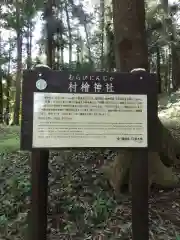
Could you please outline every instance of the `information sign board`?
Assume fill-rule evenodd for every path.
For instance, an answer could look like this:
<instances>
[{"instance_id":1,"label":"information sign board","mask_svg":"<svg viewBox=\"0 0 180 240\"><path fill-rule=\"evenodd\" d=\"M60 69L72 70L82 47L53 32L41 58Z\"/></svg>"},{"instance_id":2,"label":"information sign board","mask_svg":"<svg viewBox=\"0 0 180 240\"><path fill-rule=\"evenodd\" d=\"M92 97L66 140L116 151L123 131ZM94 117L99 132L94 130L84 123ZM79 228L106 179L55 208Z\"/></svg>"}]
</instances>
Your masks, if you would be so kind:
<instances>
[{"instance_id":1,"label":"information sign board","mask_svg":"<svg viewBox=\"0 0 180 240\"><path fill-rule=\"evenodd\" d=\"M45 148L60 147L111 147L147 147L147 95L135 95L95 94L51 93L34 93L33 124L33 140L32 144L34 148L38 148L47 147Z\"/></svg>"},{"instance_id":2,"label":"information sign board","mask_svg":"<svg viewBox=\"0 0 180 240\"><path fill-rule=\"evenodd\" d=\"M139 73L106 73L102 72L87 74L73 73L54 71L46 69L29 71L24 72L23 91L21 146L23 150L31 150L32 148L43 149L66 148L98 147L121 148L146 148L155 145L151 138L151 133L147 134L148 130L153 128L153 121L157 120L157 93L155 76L145 72Z\"/></svg>"}]
</instances>

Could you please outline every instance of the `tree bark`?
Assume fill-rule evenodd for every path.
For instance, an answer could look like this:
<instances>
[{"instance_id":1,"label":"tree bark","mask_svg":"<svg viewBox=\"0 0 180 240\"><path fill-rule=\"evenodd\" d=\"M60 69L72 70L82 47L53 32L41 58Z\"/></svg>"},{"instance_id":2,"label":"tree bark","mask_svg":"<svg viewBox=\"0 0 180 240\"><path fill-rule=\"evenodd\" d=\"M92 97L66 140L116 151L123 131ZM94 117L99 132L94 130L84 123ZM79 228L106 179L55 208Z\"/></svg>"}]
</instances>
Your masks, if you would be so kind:
<instances>
[{"instance_id":1,"label":"tree bark","mask_svg":"<svg viewBox=\"0 0 180 240\"><path fill-rule=\"evenodd\" d=\"M124 72L128 72L135 68L144 68L148 71L148 50L146 41L145 24L145 19L144 0L113 0L114 30L115 28L115 39L116 49L118 49L118 58L117 64L119 63L120 70ZM169 133L164 127L159 120L159 127L161 136L161 145L159 153L157 152L149 152L148 157L149 158L148 162L149 170L148 168L149 176L149 188L153 182L159 185L166 187L177 183L177 178L172 174L172 170L164 165L163 161L166 162L166 165L172 165L173 160L168 156L170 155L169 148L170 144L172 140L172 136ZM131 191L131 172L133 157L133 152L126 150L120 150L117 156L112 164L109 168L104 168L105 173L109 179L110 184L111 184L115 191L115 194L118 194L121 190L123 185L128 183L129 187L129 191ZM172 146L171 152L175 151ZM162 162L160 159L162 157Z\"/></svg>"},{"instance_id":2,"label":"tree bark","mask_svg":"<svg viewBox=\"0 0 180 240\"><path fill-rule=\"evenodd\" d=\"M101 70L103 70L104 64L104 29L105 23L104 25L105 21L104 23L105 19L104 20L105 11L105 2L104 0L100 0L100 21L101 37L101 60L100 58L101 62Z\"/></svg>"},{"instance_id":3,"label":"tree bark","mask_svg":"<svg viewBox=\"0 0 180 240\"><path fill-rule=\"evenodd\" d=\"M23 44L22 34L20 14L20 7L18 1L16 3L16 25L17 43L17 65L16 82L16 95L15 99L14 116L14 123L15 125L19 125L19 121L20 107L20 102L21 96L20 98L21 92L21 82L22 64L22 42Z\"/></svg>"},{"instance_id":4,"label":"tree bark","mask_svg":"<svg viewBox=\"0 0 180 240\"><path fill-rule=\"evenodd\" d=\"M3 81L2 77L3 73L2 74L1 62L0 64L0 124L3 123L3 86L2 79ZM0 57L2 57L1 54L2 56L1 51L1 46L2 48L1 43L2 43L1 38L1 30L0 32ZM1 9L0 7L0 11L1 13Z\"/></svg>"},{"instance_id":5,"label":"tree bark","mask_svg":"<svg viewBox=\"0 0 180 240\"><path fill-rule=\"evenodd\" d=\"M65 10L67 22L68 30L68 36L69 40L68 38L69 50L69 66L71 69L72 65L71 67L72 63L72 49L73 45L72 32L70 21L70 19L68 9L68 5L66 1L65 4Z\"/></svg>"},{"instance_id":6,"label":"tree bark","mask_svg":"<svg viewBox=\"0 0 180 240\"><path fill-rule=\"evenodd\" d=\"M2 71L0 67L0 124L3 123L3 90L2 75Z\"/></svg>"},{"instance_id":7,"label":"tree bark","mask_svg":"<svg viewBox=\"0 0 180 240\"><path fill-rule=\"evenodd\" d=\"M160 48L157 44L156 49L156 61L157 69L156 67L157 71L156 69L157 73L158 85L158 93L161 93L162 92L161 87L162 89L161 73L161 64L160 63L161 61Z\"/></svg>"},{"instance_id":8,"label":"tree bark","mask_svg":"<svg viewBox=\"0 0 180 240\"><path fill-rule=\"evenodd\" d=\"M27 36L26 53L27 51L27 69L31 69L32 65L32 33L33 31L31 19L28 19L28 23Z\"/></svg>"}]
</instances>

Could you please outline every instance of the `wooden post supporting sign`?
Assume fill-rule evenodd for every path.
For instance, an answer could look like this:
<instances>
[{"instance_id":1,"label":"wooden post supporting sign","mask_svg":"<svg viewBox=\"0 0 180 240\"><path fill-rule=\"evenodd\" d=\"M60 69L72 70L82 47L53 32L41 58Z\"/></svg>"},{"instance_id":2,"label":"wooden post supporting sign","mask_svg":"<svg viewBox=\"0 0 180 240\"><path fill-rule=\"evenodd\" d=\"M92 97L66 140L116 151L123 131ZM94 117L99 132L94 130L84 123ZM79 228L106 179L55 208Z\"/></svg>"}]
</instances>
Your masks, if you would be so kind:
<instances>
[{"instance_id":1,"label":"wooden post supporting sign","mask_svg":"<svg viewBox=\"0 0 180 240\"><path fill-rule=\"evenodd\" d=\"M148 211L148 149L137 149L133 151L132 172L132 226L133 240L148 240L149 238L149 232Z\"/></svg>"},{"instance_id":2,"label":"wooden post supporting sign","mask_svg":"<svg viewBox=\"0 0 180 240\"><path fill-rule=\"evenodd\" d=\"M148 147L146 148L138 148L133 150L132 172L132 226L133 240L148 240L149 238L149 228L148 207ZM146 70L141 68L139 69L135 69L131 71L132 73L140 75ZM147 135L149 135L149 130L147 124ZM151 114L150 113L147 108L147 114ZM148 105L151 103L147 103ZM155 122L155 126L156 124L156 120ZM140 78L143 79L143 77ZM143 80L146 81L146 79ZM149 117L146 118L149 119Z\"/></svg>"},{"instance_id":3,"label":"wooden post supporting sign","mask_svg":"<svg viewBox=\"0 0 180 240\"><path fill-rule=\"evenodd\" d=\"M48 191L47 193L48 185L48 169L49 151L45 150L33 150L31 155L32 169L32 177L31 181L32 185L31 206L31 210L30 217L31 215L30 230L30 240L46 240L47 230L47 197Z\"/></svg>"},{"instance_id":4,"label":"wooden post supporting sign","mask_svg":"<svg viewBox=\"0 0 180 240\"><path fill-rule=\"evenodd\" d=\"M38 149L32 148L31 152L32 175L31 173L32 192L31 197L30 228L29 226L30 231L29 236L31 240L47 240L47 209L48 187L48 167L49 153L49 149ZM36 73L38 79L36 82L36 88L40 90L45 89L45 84L41 78L43 77L43 73L53 68L52 51L52 40L53 36L50 33L49 28L49 24L48 19L52 19L52 0L47 1L47 5L44 12L44 17L46 21L47 39L46 49L47 53L47 65L38 64L34 70ZM22 121L22 127L28 120L25 115ZM26 88L23 92L23 98L28 98L26 95L28 90ZM23 107L28 107L24 103L23 101ZM21 141L26 141L24 136ZM34 105L32 100L30 104Z\"/></svg>"},{"instance_id":5,"label":"wooden post supporting sign","mask_svg":"<svg viewBox=\"0 0 180 240\"><path fill-rule=\"evenodd\" d=\"M46 240L47 234L47 206L48 184L48 167L49 153L49 149L36 149L32 148L31 151L31 183L32 187L31 202L30 217L29 234L30 240L40 240L38 239ZM34 71L36 71L37 74L39 78L41 77L42 73L43 72L47 71L51 68L45 65L37 65ZM22 121L22 128L24 128L24 124L26 125L27 121L25 115ZM43 88L43 84L41 84L37 81L36 83L37 87L41 89ZM27 94L27 91L26 88L23 92L23 96ZM26 141L26 137L24 136L21 140L21 141ZM26 106L23 101L23 108L28 106ZM23 146L23 142L22 143Z\"/></svg>"}]
</instances>

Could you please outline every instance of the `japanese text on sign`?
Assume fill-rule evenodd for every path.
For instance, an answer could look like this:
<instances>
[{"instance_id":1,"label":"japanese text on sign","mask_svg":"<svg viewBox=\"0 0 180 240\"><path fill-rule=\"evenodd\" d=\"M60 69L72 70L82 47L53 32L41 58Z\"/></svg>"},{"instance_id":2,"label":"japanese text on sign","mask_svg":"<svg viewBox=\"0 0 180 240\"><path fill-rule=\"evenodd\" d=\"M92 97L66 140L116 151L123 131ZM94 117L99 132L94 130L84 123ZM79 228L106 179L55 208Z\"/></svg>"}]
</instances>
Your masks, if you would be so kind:
<instances>
[{"instance_id":1,"label":"japanese text on sign","mask_svg":"<svg viewBox=\"0 0 180 240\"><path fill-rule=\"evenodd\" d=\"M76 74L78 75L74 75L70 74L68 80L69 78L69 85L68 89L70 93L77 92L78 87L82 93L94 92L97 93L103 92L112 93L114 92L114 87L113 82L114 78L111 76L105 76L107 75L100 76L96 76L90 75L92 76L84 75L83 76Z\"/></svg>"},{"instance_id":2,"label":"japanese text on sign","mask_svg":"<svg viewBox=\"0 0 180 240\"><path fill-rule=\"evenodd\" d=\"M147 95L136 95L94 94L90 94L52 93L34 93L34 105L33 128L33 147L37 148L46 147L44 148L73 147L147 147Z\"/></svg>"}]
</instances>

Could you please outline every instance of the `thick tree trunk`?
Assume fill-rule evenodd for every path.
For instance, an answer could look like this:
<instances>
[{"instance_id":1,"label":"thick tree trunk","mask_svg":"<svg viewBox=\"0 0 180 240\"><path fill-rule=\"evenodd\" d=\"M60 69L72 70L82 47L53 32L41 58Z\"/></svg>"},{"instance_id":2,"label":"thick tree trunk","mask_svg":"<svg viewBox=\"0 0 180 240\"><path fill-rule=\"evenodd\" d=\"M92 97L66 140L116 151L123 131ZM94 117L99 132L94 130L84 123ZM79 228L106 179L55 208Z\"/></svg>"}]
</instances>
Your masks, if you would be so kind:
<instances>
[{"instance_id":1,"label":"thick tree trunk","mask_svg":"<svg viewBox=\"0 0 180 240\"><path fill-rule=\"evenodd\" d=\"M115 39L116 49L118 49L118 55L119 59L117 62L121 63L119 67L121 71L128 72L135 68L144 68L148 71L148 50L146 41L145 26L145 19L144 0L113 0L114 27L115 29ZM162 144L159 152L149 152L148 156L149 174L149 188L153 182L160 186L167 187L174 186L177 182L177 178L172 174L172 169L165 166L163 163L164 161L166 165L172 165L173 160L170 156L170 152L172 153L174 150L173 146L171 150L169 150L171 141L174 141L169 133L163 126L159 120L159 126L160 130L159 134L162 136L161 140ZM131 151L125 150L120 150L117 156L111 166L107 168L106 166L104 169L105 173L106 173L110 183L114 189L117 195L121 189L123 185L128 183L130 192L131 190L131 168L133 159L133 155Z\"/></svg>"},{"instance_id":2,"label":"thick tree trunk","mask_svg":"<svg viewBox=\"0 0 180 240\"><path fill-rule=\"evenodd\" d=\"M172 55L172 81L173 91L177 91L180 86L180 68L179 70L180 63L180 59L177 51L177 47L172 43L171 45Z\"/></svg>"}]
</instances>

